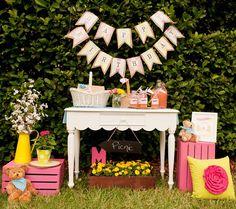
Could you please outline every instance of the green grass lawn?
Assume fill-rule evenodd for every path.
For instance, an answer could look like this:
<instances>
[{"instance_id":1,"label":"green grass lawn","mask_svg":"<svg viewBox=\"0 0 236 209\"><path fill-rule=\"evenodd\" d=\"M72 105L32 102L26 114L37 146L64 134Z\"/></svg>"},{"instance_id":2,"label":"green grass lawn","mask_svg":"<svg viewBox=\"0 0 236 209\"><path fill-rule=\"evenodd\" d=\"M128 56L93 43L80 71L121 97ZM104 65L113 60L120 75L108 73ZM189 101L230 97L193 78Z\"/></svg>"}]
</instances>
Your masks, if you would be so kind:
<instances>
[{"instance_id":1,"label":"green grass lawn","mask_svg":"<svg viewBox=\"0 0 236 209\"><path fill-rule=\"evenodd\" d=\"M155 189L141 190L135 190L122 188L100 189L99 188L93 189L88 188L86 176L76 181L73 189L68 188L67 183L67 177L59 195L50 197L39 196L33 197L32 201L28 204L21 205L19 204L14 205L7 202L7 194L0 194L0 209L14 208L37 209L160 209L225 209L236 209L236 201L228 200L208 200L192 198L190 193L182 193L175 187L170 191L168 190L167 177L163 182L158 175L157 185ZM234 174L234 182L236 182L236 174Z\"/></svg>"}]
</instances>

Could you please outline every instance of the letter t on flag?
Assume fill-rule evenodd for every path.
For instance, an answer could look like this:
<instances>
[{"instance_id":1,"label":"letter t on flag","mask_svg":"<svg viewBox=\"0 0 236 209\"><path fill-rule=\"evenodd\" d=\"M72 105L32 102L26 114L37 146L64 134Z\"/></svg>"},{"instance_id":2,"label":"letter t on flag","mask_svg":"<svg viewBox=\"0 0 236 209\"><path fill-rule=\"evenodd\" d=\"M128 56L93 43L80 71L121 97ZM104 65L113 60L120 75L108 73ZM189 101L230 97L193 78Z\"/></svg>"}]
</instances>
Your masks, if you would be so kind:
<instances>
[{"instance_id":1,"label":"letter t on flag","mask_svg":"<svg viewBox=\"0 0 236 209\"><path fill-rule=\"evenodd\" d=\"M125 77L126 65L126 61L125 59L117 58L113 58L112 61L110 73L110 77L111 77L117 73L118 73L122 76L120 77Z\"/></svg>"}]
</instances>

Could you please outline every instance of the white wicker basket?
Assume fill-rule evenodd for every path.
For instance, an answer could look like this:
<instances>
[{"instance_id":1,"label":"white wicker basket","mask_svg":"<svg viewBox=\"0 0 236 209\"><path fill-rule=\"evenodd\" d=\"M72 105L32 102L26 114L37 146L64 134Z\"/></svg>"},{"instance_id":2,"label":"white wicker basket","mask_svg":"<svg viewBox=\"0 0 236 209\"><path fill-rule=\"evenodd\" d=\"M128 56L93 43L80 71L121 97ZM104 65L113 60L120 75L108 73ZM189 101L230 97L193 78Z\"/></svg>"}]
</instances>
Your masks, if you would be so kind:
<instances>
[{"instance_id":1,"label":"white wicker basket","mask_svg":"<svg viewBox=\"0 0 236 209\"><path fill-rule=\"evenodd\" d=\"M109 97L109 92L105 90L104 91L92 92L87 92L82 89L76 88L70 88L70 91L72 96L73 106L82 107L105 107L107 104Z\"/></svg>"}]
</instances>

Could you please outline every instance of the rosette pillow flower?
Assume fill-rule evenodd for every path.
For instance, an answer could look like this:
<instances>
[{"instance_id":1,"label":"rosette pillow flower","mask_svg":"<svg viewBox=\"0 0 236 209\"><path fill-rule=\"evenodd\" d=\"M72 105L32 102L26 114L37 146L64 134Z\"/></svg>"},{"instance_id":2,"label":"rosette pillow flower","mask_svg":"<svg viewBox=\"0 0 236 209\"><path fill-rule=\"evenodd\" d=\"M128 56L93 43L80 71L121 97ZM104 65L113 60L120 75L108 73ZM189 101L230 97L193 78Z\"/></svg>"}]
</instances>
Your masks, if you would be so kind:
<instances>
[{"instance_id":1,"label":"rosette pillow flower","mask_svg":"<svg viewBox=\"0 0 236 209\"><path fill-rule=\"evenodd\" d=\"M193 158L188 156L187 158L189 163L190 171L192 179L193 189L192 197L208 199L235 199L235 195L233 182L231 173L230 168L229 157L226 157L218 159L214 159L202 160Z\"/></svg>"}]
</instances>

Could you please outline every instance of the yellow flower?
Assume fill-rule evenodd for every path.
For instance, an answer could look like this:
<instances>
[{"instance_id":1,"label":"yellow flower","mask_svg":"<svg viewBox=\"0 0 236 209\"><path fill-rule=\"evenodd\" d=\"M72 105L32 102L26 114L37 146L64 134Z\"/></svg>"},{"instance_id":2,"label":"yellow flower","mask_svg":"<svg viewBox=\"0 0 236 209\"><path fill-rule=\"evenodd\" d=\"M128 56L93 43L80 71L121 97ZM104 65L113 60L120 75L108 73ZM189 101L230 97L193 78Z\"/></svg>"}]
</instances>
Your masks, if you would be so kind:
<instances>
[{"instance_id":1,"label":"yellow flower","mask_svg":"<svg viewBox=\"0 0 236 209\"><path fill-rule=\"evenodd\" d=\"M119 173L115 173L115 176L119 176Z\"/></svg>"},{"instance_id":2,"label":"yellow flower","mask_svg":"<svg viewBox=\"0 0 236 209\"><path fill-rule=\"evenodd\" d=\"M97 172L101 172L102 171L102 167L98 167L97 170Z\"/></svg>"},{"instance_id":3,"label":"yellow flower","mask_svg":"<svg viewBox=\"0 0 236 209\"><path fill-rule=\"evenodd\" d=\"M140 173L140 171L139 170L135 170L135 175L139 175Z\"/></svg>"},{"instance_id":4,"label":"yellow flower","mask_svg":"<svg viewBox=\"0 0 236 209\"><path fill-rule=\"evenodd\" d=\"M116 167L112 170L116 172L120 170L118 169L120 168Z\"/></svg>"},{"instance_id":5,"label":"yellow flower","mask_svg":"<svg viewBox=\"0 0 236 209\"><path fill-rule=\"evenodd\" d=\"M124 174L127 175L128 173L127 169L126 171L125 169Z\"/></svg>"},{"instance_id":6,"label":"yellow flower","mask_svg":"<svg viewBox=\"0 0 236 209\"><path fill-rule=\"evenodd\" d=\"M146 169L146 174L150 174L151 170L150 169Z\"/></svg>"},{"instance_id":7,"label":"yellow flower","mask_svg":"<svg viewBox=\"0 0 236 209\"><path fill-rule=\"evenodd\" d=\"M95 169L93 169L92 172L92 174L96 174L97 173Z\"/></svg>"},{"instance_id":8,"label":"yellow flower","mask_svg":"<svg viewBox=\"0 0 236 209\"><path fill-rule=\"evenodd\" d=\"M118 88L117 91L118 94L125 94L126 92L122 89Z\"/></svg>"}]
</instances>

